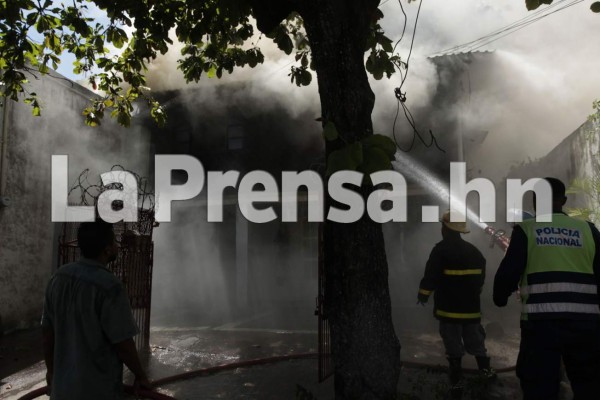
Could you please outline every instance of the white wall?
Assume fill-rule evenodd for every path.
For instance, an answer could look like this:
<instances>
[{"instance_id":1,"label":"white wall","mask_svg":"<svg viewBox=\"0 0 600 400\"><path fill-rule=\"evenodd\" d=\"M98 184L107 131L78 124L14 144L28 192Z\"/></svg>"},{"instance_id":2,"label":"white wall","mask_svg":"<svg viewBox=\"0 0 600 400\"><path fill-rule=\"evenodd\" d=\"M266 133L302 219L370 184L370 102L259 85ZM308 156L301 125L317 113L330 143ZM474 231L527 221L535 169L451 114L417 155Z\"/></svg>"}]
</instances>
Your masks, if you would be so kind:
<instances>
[{"instance_id":1,"label":"white wall","mask_svg":"<svg viewBox=\"0 0 600 400\"><path fill-rule=\"evenodd\" d=\"M110 119L108 111L102 126L94 128L85 125L82 111L95 94L53 72L54 77L45 76L31 79L26 90L38 93L43 108L41 117L32 116L30 106L21 102L7 101L7 150L6 186L3 194L11 199L10 207L0 207L0 333L38 325L42 309L44 289L56 262L55 226L51 221L50 207L51 185L51 154L69 154L69 187L83 169L90 168L90 179L96 182L99 173L109 171L112 165L119 164L144 176L148 176L149 154L149 141L141 124L134 121L129 129L122 128Z\"/></svg>"}]
</instances>

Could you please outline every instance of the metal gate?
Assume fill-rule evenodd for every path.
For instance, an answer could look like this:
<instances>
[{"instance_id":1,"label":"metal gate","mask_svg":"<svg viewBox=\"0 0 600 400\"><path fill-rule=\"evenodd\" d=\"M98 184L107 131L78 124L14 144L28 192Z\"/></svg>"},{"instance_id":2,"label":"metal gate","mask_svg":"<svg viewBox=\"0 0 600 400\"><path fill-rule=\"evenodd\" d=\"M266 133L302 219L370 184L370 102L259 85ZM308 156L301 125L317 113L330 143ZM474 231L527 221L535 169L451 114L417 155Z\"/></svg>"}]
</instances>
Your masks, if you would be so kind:
<instances>
[{"instance_id":1,"label":"metal gate","mask_svg":"<svg viewBox=\"0 0 600 400\"><path fill-rule=\"evenodd\" d=\"M331 352L331 338L329 322L324 307L325 285L324 245L323 234L324 224L320 222L318 230L318 295L316 301L316 309L315 313L318 317L318 350L319 354L318 358L319 382L322 382L332 375L334 371Z\"/></svg>"},{"instance_id":2,"label":"metal gate","mask_svg":"<svg viewBox=\"0 0 600 400\"><path fill-rule=\"evenodd\" d=\"M153 210L144 210L140 209L138 213L138 222L120 222L113 225L116 239L119 244L117 259L108 265L108 269L112 271L123 283L127 291L135 320L140 330L140 334L135 337L136 346L140 351L149 349L150 314L151 306L153 257L153 246L152 235L155 224ZM80 253L77 243L77 231L80 223L68 222L63 223L61 234L59 238L58 266L80 259Z\"/></svg>"}]
</instances>

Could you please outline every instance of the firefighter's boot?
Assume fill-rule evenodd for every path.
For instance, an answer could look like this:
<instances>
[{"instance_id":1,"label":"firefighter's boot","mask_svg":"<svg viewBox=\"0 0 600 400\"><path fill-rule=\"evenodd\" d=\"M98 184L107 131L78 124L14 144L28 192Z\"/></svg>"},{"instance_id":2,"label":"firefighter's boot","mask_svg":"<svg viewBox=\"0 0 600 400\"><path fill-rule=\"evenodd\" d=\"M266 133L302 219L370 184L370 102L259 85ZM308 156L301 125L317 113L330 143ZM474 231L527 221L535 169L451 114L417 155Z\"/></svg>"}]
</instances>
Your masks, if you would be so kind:
<instances>
[{"instance_id":1,"label":"firefighter's boot","mask_svg":"<svg viewBox=\"0 0 600 400\"><path fill-rule=\"evenodd\" d=\"M449 367L449 375L451 387L449 393L450 397L449 398L453 400L461 400L464 388L464 383L462 379L462 368L461 364L462 358L460 357L448 357Z\"/></svg>"},{"instance_id":2,"label":"firefighter's boot","mask_svg":"<svg viewBox=\"0 0 600 400\"><path fill-rule=\"evenodd\" d=\"M476 357L478 368L480 372L481 376L483 376L486 380L491 381L497 378L497 376L496 372L490 365L490 357L485 356L487 357Z\"/></svg>"}]
</instances>

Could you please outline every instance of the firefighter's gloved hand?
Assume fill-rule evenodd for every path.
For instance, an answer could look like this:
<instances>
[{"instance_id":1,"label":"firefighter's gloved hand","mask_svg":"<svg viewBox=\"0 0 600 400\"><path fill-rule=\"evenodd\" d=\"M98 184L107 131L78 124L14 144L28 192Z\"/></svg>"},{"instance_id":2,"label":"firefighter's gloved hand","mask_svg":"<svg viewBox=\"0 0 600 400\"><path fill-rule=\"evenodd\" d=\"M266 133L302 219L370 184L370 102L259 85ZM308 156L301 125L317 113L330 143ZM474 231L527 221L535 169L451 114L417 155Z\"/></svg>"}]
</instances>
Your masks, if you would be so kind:
<instances>
[{"instance_id":1,"label":"firefighter's gloved hand","mask_svg":"<svg viewBox=\"0 0 600 400\"><path fill-rule=\"evenodd\" d=\"M418 295L418 299L417 304L422 304L420 305L425 306L428 301L429 296L419 293Z\"/></svg>"}]
</instances>

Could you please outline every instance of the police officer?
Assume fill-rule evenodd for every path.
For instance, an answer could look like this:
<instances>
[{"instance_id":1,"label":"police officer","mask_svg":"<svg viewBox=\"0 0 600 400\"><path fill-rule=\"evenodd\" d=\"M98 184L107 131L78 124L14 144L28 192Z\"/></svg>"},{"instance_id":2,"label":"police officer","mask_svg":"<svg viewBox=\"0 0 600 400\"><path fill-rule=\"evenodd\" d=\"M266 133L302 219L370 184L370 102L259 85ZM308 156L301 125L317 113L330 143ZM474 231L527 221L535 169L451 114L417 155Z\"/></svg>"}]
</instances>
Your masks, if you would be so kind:
<instances>
[{"instance_id":1,"label":"police officer","mask_svg":"<svg viewBox=\"0 0 600 400\"><path fill-rule=\"evenodd\" d=\"M524 400L549 400L558 399L560 382L560 367L562 358L576 400L598 399L600 395L600 314L598 291L600 287L600 234L593 224L567 216L562 210L566 200L564 183L555 178L545 178L552 188L552 222L536 222L535 218L522 222L514 228L510 244L495 277L493 295L495 304L501 307L506 305L509 297L519 286L522 304L521 323L521 342L517 365L517 372L524 395Z\"/></svg>"},{"instance_id":2,"label":"police officer","mask_svg":"<svg viewBox=\"0 0 600 400\"><path fill-rule=\"evenodd\" d=\"M481 325L480 295L485 278L486 260L478 249L470 243L462 239L461 234L468 233L466 222L450 222L450 211L443 214L441 231L443 239L432 250L426 265L424 276L420 284L418 295L418 302L424 305L430 296L434 292L434 316L440 321L439 330L444 343L449 365L452 398L460 399L462 395L462 372L461 361L465 351L474 356L483 375L489 379L495 378L496 374L490 367L490 362L484 342L486 333Z\"/></svg>"}]
</instances>

